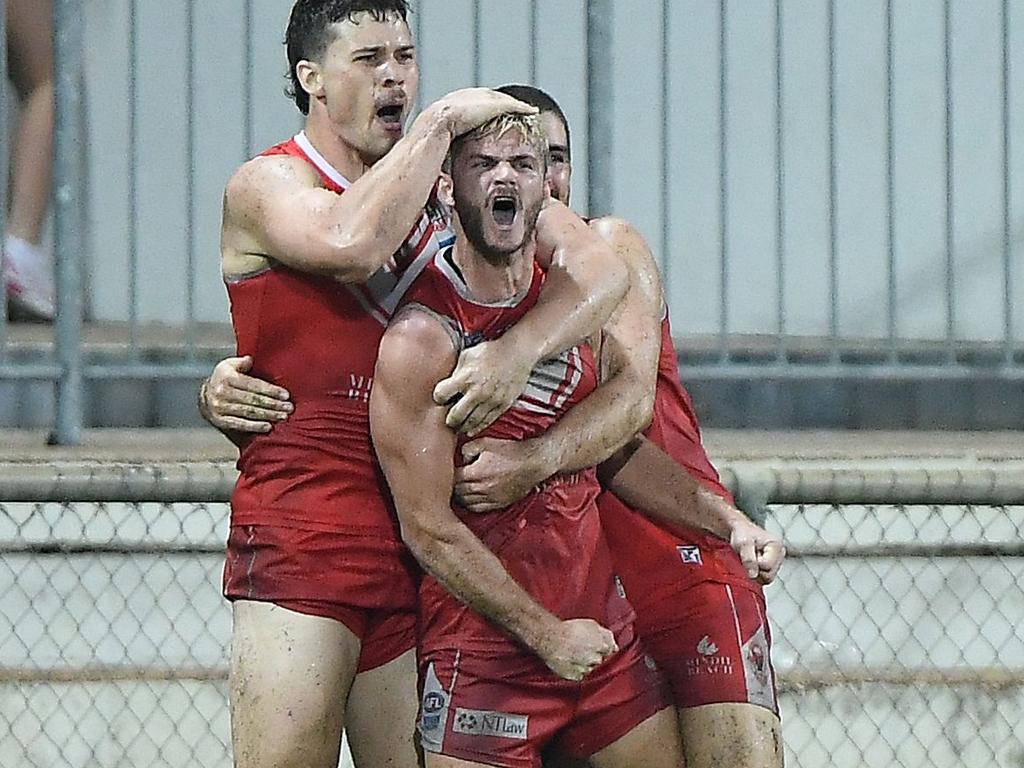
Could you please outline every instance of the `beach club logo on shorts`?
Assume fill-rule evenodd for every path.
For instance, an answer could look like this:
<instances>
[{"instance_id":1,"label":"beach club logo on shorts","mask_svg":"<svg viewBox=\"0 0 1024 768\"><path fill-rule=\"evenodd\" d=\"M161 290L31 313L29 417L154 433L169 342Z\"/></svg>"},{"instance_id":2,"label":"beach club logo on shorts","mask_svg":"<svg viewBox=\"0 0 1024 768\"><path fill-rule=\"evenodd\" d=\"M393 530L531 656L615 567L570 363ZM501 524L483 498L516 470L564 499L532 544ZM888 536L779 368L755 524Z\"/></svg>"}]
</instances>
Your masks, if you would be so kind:
<instances>
[{"instance_id":1,"label":"beach club logo on shorts","mask_svg":"<svg viewBox=\"0 0 1024 768\"><path fill-rule=\"evenodd\" d=\"M460 708L455 709L455 719L452 732L467 735L505 738L520 740L527 740L528 716L494 711Z\"/></svg>"},{"instance_id":2,"label":"beach club logo on shorts","mask_svg":"<svg viewBox=\"0 0 1024 768\"><path fill-rule=\"evenodd\" d=\"M702 565L702 558L699 546L685 545L681 545L676 547L683 563L689 565Z\"/></svg>"},{"instance_id":3,"label":"beach club logo on shorts","mask_svg":"<svg viewBox=\"0 0 1024 768\"><path fill-rule=\"evenodd\" d=\"M710 640L709 636L705 634L699 642L697 647L698 653L704 656L714 656L718 651L718 647L714 642Z\"/></svg>"},{"instance_id":4,"label":"beach club logo on shorts","mask_svg":"<svg viewBox=\"0 0 1024 768\"><path fill-rule=\"evenodd\" d=\"M719 648L708 635L704 635L696 646L697 655L687 659L686 663L688 676L713 675L733 675L733 658L727 655L719 655Z\"/></svg>"}]
</instances>

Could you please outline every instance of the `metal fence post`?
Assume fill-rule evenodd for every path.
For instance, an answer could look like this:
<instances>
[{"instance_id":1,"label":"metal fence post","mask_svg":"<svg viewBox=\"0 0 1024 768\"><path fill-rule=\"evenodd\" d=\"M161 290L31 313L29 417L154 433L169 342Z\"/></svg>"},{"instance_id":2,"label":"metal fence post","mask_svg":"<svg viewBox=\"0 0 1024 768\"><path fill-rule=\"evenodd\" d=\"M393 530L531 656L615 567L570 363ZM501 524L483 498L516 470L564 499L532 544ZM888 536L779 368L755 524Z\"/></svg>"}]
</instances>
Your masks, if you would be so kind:
<instances>
[{"instance_id":1,"label":"metal fence post","mask_svg":"<svg viewBox=\"0 0 1024 768\"><path fill-rule=\"evenodd\" d=\"M589 174L588 179L588 208L591 216L607 215L613 210L613 180L612 163L614 138L613 35L613 0L588 0L586 41L587 47L587 105Z\"/></svg>"},{"instance_id":2,"label":"metal fence post","mask_svg":"<svg viewBox=\"0 0 1024 768\"><path fill-rule=\"evenodd\" d=\"M0 362L5 359L7 352L7 315L6 282L0 275L0 336ZM6 3L0 3L0 70L3 74L2 84L7 81ZM5 180L9 178L9 156L11 143L7 129L0 132L0 178ZM8 183L0 184L0 233L6 233L6 225L8 198ZM0 114L7 115L9 107L6 87L0 87ZM0 267L4 256L0 255Z\"/></svg>"},{"instance_id":3,"label":"metal fence post","mask_svg":"<svg viewBox=\"0 0 1024 768\"><path fill-rule=\"evenodd\" d=\"M81 163L83 158L81 95L80 90L83 44L83 11L79 0L54 0L55 82L56 97L54 188L56 286L57 290L56 353L61 372L57 382L56 421L50 443L67 445L80 443L82 422L83 366L81 345L83 300L82 291L83 204Z\"/></svg>"}]
</instances>

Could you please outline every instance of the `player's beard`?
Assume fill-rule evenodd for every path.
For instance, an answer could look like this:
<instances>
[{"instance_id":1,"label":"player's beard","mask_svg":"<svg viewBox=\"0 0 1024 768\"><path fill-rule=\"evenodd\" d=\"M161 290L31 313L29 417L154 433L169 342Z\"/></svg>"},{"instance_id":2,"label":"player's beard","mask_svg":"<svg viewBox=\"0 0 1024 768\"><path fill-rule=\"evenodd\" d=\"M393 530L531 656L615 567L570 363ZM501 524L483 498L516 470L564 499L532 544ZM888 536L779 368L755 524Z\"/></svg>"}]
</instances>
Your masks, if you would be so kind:
<instances>
[{"instance_id":1,"label":"player's beard","mask_svg":"<svg viewBox=\"0 0 1024 768\"><path fill-rule=\"evenodd\" d=\"M522 240L514 246L497 246L487 241L484 219L490 213L487 209L471 203L459 195L457 190L453 190L454 204L463 232L475 250L490 263L507 263L509 256L519 251L532 239L540 211L543 205L543 200L538 201L532 208L523 208L524 234Z\"/></svg>"}]
</instances>

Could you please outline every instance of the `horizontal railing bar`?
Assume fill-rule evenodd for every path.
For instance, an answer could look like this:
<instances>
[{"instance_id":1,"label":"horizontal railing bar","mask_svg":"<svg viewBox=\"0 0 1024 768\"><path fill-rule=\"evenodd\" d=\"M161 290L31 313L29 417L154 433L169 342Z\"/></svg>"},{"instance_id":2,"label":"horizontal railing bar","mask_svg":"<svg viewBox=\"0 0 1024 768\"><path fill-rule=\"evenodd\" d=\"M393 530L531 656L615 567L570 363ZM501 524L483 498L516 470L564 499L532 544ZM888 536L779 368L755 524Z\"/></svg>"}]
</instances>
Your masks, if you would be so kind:
<instances>
[{"instance_id":1,"label":"horizontal railing bar","mask_svg":"<svg viewBox=\"0 0 1024 768\"><path fill-rule=\"evenodd\" d=\"M164 365L154 364L121 364L108 366L95 364L87 365L84 370L85 378L96 380L119 378L130 379L194 379L199 380L208 377L212 368L212 364L194 363Z\"/></svg>"},{"instance_id":2,"label":"horizontal railing bar","mask_svg":"<svg viewBox=\"0 0 1024 768\"><path fill-rule=\"evenodd\" d=\"M117 540L93 543L80 541L52 540L37 542L15 541L0 542L0 554L7 555L59 556L76 555L152 555L156 556L175 555L223 555L225 551L225 543L213 544L187 542L183 543L171 542L166 543Z\"/></svg>"},{"instance_id":3,"label":"horizontal railing bar","mask_svg":"<svg viewBox=\"0 0 1024 768\"><path fill-rule=\"evenodd\" d=\"M781 691L802 691L812 689L854 685L877 684L901 686L973 686L999 689L1024 685L1024 669L999 667L929 668L875 668L865 667L787 670L777 675ZM228 665L194 665L178 667L164 667L137 665L82 665L50 668L0 667L0 685L125 682L222 682L228 680Z\"/></svg>"},{"instance_id":4,"label":"horizontal railing bar","mask_svg":"<svg viewBox=\"0 0 1024 768\"><path fill-rule=\"evenodd\" d=\"M721 473L724 484L744 501L741 506L764 504L909 505L913 504L999 506L1024 504L1024 469L1014 467L950 469L870 469L724 467ZM120 464L71 463L59 465L20 462L0 464L0 502L223 502L229 500L237 475L231 465L214 463Z\"/></svg>"},{"instance_id":5,"label":"horizontal railing bar","mask_svg":"<svg viewBox=\"0 0 1024 768\"><path fill-rule=\"evenodd\" d=\"M896 557L941 559L975 557L1024 557L1024 542L984 542L972 543L936 542L932 544L904 543L881 543L865 545L853 544L848 546L828 545L810 545L806 546L790 545L786 547L787 559L816 558L889 558Z\"/></svg>"},{"instance_id":6,"label":"horizontal railing bar","mask_svg":"<svg viewBox=\"0 0 1024 768\"><path fill-rule=\"evenodd\" d=\"M56 380L61 374L61 368L54 364L28 364L22 365L10 363L0 365L0 380Z\"/></svg>"},{"instance_id":7,"label":"horizontal railing bar","mask_svg":"<svg viewBox=\"0 0 1024 768\"><path fill-rule=\"evenodd\" d=\"M973 686L999 689L1024 685L1024 669L1000 667L920 668L909 667L874 668L864 667L788 670L778 675L781 690L798 692L807 690L854 685L877 684L903 686Z\"/></svg>"},{"instance_id":8,"label":"horizontal railing bar","mask_svg":"<svg viewBox=\"0 0 1024 768\"><path fill-rule=\"evenodd\" d=\"M1024 557L1024 542L995 542L973 543L937 542L931 544L891 543L836 545L787 545L787 559L846 558L859 558L863 559L900 557L913 558L946 559L974 557ZM64 556L73 555L223 555L225 548L223 543L133 541L117 539L100 542L62 539L51 539L44 541L0 540L0 555Z\"/></svg>"},{"instance_id":9,"label":"horizontal railing bar","mask_svg":"<svg viewBox=\"0 0 1024 768\"><path fill-rule=\"evenodd\" d=\"M819 380L874 380L897 381L931 380L1016 381L1024 380L1024 364L1006 366L929 365L906 364L878 365L850 363L839 365L832 364L794 363L780 366L775 360L762 365L754 363L725 363L691 364L684 359L680 362L681 376L685 382L701 380Z\"/></svg>"},{"instance_id":10,"label":"horizontal railing bar","mask_svg":"<svg viewBox=\"0 0 1024 768\"><path fill-rule=\"evenodd\" d=\"M758 468L726 468L721 473L724 482L738 496L751 503L776 504L830 504L837 505L860 504L910 505L914 504L953 505L967 504L993 506L1024 504L1024 469L1010 468L924 469Z\"/></svg>"}]
</instances>

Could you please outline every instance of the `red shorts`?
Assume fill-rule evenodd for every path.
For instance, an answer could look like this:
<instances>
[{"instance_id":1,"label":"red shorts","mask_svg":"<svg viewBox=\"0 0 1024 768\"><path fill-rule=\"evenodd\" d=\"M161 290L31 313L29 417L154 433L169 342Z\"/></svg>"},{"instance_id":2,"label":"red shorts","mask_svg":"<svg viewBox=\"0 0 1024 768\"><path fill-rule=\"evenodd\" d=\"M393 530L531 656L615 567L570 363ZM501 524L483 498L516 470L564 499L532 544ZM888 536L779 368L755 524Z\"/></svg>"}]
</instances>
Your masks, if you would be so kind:
<instances>
[{"instance_id":1,"label":"red shorts","mask_svg":"<svg viewBox=\"0 0 1024 768\"><path fill-rule=\"evenodd\" d=\"M225 597L231 600L241 599L270 602L295 612L334 619L342 623L360 639L362 646L358 671L373 669L394 659L415 647L418 570L411 555L401 542L391 537L330 533L267 525L242 525L230 527L223 583Z\"/></svg>"},{"instance_id":2,"label":"red shorts","mask_svg":"<svg viewBox=\"0 0 1024 768\"><path fill-rule=\"evenodd\" d=\"M721 703L747 703L762 706L778 714L775 675L770 658L771 640L763 592L755 587L741 587L715 582L703 582L683 591L670 603L664 602L656 607L637 608L637 629L645 650L651 655L668 679L676 706L682 708Z\"/></svg>"},{"instance_id":3,"label":"red shorts","mask_svg":"<svg viewBox=\"0 0 1024 768\"><path fill-rule=\"evenodd\" d=\"M421 742L425 751L504 768L536 768L542 765L541 752L551 748L571 758L584 759L618 740L657 712L671 705L664 682L654 663L643 655L635 639L579 683L558 678L533 654L498 655L476 651L444 650L431 652L420 659L421 712L419 726Z\"/></svg>"}]
</instances>

